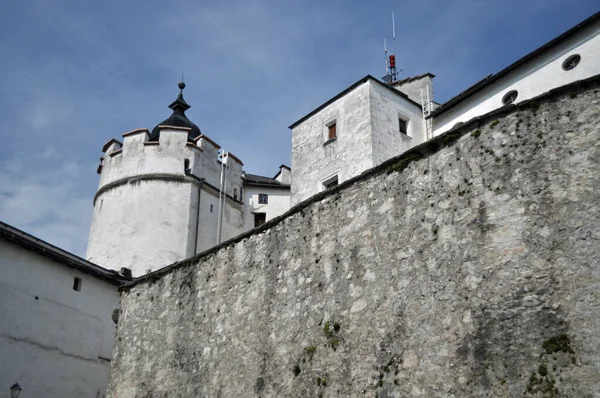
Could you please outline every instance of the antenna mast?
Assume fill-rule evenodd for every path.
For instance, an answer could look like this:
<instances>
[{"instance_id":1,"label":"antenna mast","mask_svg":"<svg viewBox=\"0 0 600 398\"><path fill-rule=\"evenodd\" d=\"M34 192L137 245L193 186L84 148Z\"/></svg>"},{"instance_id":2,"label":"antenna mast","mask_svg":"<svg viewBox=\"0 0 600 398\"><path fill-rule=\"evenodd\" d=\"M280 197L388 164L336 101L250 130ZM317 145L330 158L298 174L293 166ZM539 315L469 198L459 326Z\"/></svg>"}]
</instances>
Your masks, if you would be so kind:
<instances>
[{"instance_id":1,"label":"antenna mast","mask_svg":"<svg viewBox=\"0 0 600 398\"><path fill-rule=\"evenodd\" d=\"M392 22L393 44L393 50L392 48L393 53L388 56L388 54L385 37L384 40L384 51L386 63L386 75L383 79L388 83L392 83L397 80L397 75L398 73L396 69L396 46L395 23L395 19L394 12L392 12Z\"/></svg>"}]
</instances>

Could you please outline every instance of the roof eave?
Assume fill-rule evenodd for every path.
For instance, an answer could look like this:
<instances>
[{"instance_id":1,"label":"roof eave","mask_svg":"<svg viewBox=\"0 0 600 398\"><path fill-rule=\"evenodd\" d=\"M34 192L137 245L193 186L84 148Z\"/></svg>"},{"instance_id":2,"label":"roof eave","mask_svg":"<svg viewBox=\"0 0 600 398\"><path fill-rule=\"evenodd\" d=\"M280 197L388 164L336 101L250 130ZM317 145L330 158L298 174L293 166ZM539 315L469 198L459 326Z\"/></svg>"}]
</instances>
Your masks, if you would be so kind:
<instances>
[{"instance_id":1,"label":"roof eave","mask_svg":"<svg viewBox=\"0 0 600 398\"><path fill-rule=\"evenodd\" d=\"M287 128L292 129L298 125L336 101L350 92L362 84L366 83L367 81L371 80L390 90L399 96L407 100L415 105L421 109L421 105L410 99L409 96L403 93L387 84L380 81L371 75L367 75L356 82L324 103L298 120Z\"/></svg>"},{"instance_id":2,"label":"roof eave","mask_svg":"<svg viewBox=\"0 0 600 398\"><path fill-rule=\"evenodd\" d=\"M96 277L116 286L120 286L127 280L115 271L106 269L102 267L44 241L35 237L8 224L0 222L0 236L10 242L49 258L57 262L85 273Z\"/></svg>"},{"instance_id":3,"label":"roof eave","mask_svg":"<svg viewBox=\"0 0 600 398\"><path fill-rule=\"evenodd\" d=\"M447 101L429 115L428 118L437 116L452 108L464 100L470 97L484 88L498 80L526 62L541 54L557 44L585 28L600 18L600 11L591 16L560 35L549 41L511 64L494 75L489 75L481 81L474 84L473 86Z\"/></svg>"}]
</instances>

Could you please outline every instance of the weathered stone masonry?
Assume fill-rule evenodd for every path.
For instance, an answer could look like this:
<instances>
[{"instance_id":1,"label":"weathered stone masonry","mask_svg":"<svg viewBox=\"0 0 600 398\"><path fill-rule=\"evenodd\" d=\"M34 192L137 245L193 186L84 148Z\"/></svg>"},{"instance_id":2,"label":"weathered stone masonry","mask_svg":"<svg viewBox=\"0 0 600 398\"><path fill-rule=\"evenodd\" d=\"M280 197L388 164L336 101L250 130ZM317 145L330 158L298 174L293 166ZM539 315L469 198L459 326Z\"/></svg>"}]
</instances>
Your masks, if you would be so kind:
<instances>
[{"instance_id":1,"label":"weathered stone masonry","mask_svg":"<svg viewBox=\"0 0 600 398\"><path fill-rule=\"evenodd\" d=\"M597 80L570 86L515 107L505 108L467 124L291 210L287 215L213 250L144 277L123 291L117 341L109 390L112 397L240 397L255 396L506 397L543 396L600 397L600 98Z\"/></svg>"}]
</instances>

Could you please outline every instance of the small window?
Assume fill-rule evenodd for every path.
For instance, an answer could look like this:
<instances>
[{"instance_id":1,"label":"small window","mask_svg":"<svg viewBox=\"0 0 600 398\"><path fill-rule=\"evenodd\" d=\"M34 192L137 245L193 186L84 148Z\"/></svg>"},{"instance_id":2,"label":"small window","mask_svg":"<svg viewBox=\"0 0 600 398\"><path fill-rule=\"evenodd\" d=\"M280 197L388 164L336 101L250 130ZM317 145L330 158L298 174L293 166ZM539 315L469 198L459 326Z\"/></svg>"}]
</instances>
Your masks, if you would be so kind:
<instances>
[{"instance_id":1,"label":"small window","mask_svg":"<svg viewBox=\"0 0 600 398\"><path fill-rule=\"evenodd\" d=\"M268 195L266 194L258 194L258 203L261 204L268 204Z\"/></svg>"},{"instance_id":2,"label":"small window","mask_svg":"<svg viewBox=\"0 0 600 398\"><path fill-rule=\"evenodd\" d=\"M191 173L190 164L190 163L189 159L184 159L184 173L187 175Z\"/></svg>"},{"instance_id":3,"label":"small window","mask_svg":"<svg viewBox=\"0 0 600 398\"><path fill-rule=\"evenodd\" d=\"M233 195L235 200L237 200L237 188L234 188L234 195Z\"/></svg>"},{"instance_id":4,"label":"small window","mask_svg":"<svg viewBox=\"0 0 600 398\"><path fill-rule=\"evenodd\" d=\"M332 140L336 138L337 138L337 131L336 122L333 122L327 126L328 130L328 140Z\"/></svg>"},{"instance_id":5,"label":"small window","mask_svg":"<svg viewBox=\"0 0 600 398\"><path fill-rule=\"evenodd\" d=\"M399 125L399 132L403 134L408 135L407 132L407 120L400 118L398 119Z\"/></svg>"},{"instance_id":6,"label":"small window","mask_svg":"<svg viewBox=\"0 0 600 398\"><path fill-rule=\"evenodd\" d=\"M323 186L324 190L334 187L338 185L338 177L337 175L331 178L330 178L323 182Z\"/></svg>"},{"instance_id":7,"label":"small window","mask_svg":"<svg viewBox=\"0 0 600 398\"><path fill-rule=\"evenodd\" d=\"M213 208L214 208L213 204L210 204L210 213L213 213Z\"/></svg>"},{"instance_id":8,"label":"small window","mask_svg":"<svg viewBox=\"0 0 600 398\"><path fill-rule=\"evenodd\" d=\"M578 53L567 58L562 65L563 70L568 71L574 69L579 63L581 59L581 57Z\"/></svg>"},{"instance_id":9,"label":"small window","mask_svg":"<svg viewBox=\"0 0 600 398\"><path fill-rule=\"evenodd\" d=\"M254 213L254 227L257 227L265 223L266 221L266 213Z\"/></svg>"},{"instance_id":10,"label":"small window","mask_svg":"<svg viewBox=\"0 0 600 398\"><path fill-rule=\"evenodd\" d=\"M77 291L81 291L82 279L77 277L74 278L73 286L73 290Z\"/></svg>"},{"instance_id":11,"label":"small window","mask_svg":"<svg viewBox=\"0 0 600 398\"><path fill-rule=\"evenodd\" d=\"M513 103L517 98L518 96L518 92L515 90L512 90L507 93L507 95L506 93L502 99L502 103L505 105Z\"/></svg>"}]
</instances>

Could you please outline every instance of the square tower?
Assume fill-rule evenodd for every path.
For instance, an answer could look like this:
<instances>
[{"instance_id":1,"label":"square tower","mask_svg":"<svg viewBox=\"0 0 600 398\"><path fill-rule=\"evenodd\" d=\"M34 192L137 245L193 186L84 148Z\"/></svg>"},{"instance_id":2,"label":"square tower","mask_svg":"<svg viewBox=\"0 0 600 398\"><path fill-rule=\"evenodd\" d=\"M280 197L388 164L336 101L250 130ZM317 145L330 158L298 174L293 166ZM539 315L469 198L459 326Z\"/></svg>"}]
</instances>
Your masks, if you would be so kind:
<instances>
[{"instance_id":1,"label":"square tower","mask_svg":"<svg viewBox=\"0 0 600 398\"><path fill-rule=\"evenodd\" d=\"M369 75L367 75L290 126L292 133L292 169L291 206L295 205L321 191L325 190L345 181L425 141L425 136L421 106L407 95Z\"/></svg>"}]
</instances>

